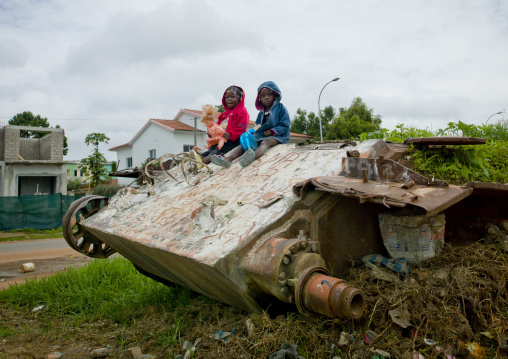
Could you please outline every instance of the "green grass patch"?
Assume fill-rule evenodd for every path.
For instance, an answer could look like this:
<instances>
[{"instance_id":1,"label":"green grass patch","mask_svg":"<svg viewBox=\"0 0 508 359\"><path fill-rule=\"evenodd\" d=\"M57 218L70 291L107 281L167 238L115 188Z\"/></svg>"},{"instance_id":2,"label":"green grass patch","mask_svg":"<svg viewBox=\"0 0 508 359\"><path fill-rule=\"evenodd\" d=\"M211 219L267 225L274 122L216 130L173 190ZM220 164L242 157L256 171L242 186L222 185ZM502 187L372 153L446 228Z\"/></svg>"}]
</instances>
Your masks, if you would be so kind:
<instances>
[{"instance_id":1,"label":"green grass patch","mask_svg":"<svg viewBox=\"0 0 508 359\"><path fill-rule=\"evenodd\" d=\"M43 230L26 228L22 230L18 230L0 231L0 233L4 233L7 235L4 237L0 237L0 242L14 241L27 240L41 239L54 238L59 238L63 237L62 227L60 227L55 229ZM8 234L14 234L11 236ZM23 233L22 235L19 233ZM13 235L18 234L20 235Z\"/></svg>"},{"instance_id":2,"label":"green grass patch","mask_svg":"<svg viewBox=\"0 0 508 359\"><path fill-rule=\"evenodd\" d=\"M4 327L4 326L0 324L0 338L11 336L14 336L16 333L13 329L8 327Z\"/></svg>"},{"instance_id":3,"label":"green grass patch","mask_svg":"<svg viewBox=\"0 0 508 359\"><path fill-rule=\"evenodd\" d=\"M168 287L138 273L132 264L121 256L107 260L92 260L88 266L78 269L70 268L63 272L38 279L28 279L24 284L12 286L0 292L0 302L19 308L24 307L30 309L44 304L43 312L53 318L74 317L78 322L93 321L103 319L109 319L116 323L129 323L139 315L144 307L162 305L167 308L171 309L188 302L189 292L177 287Z\"/></svg>"}]
</instances>

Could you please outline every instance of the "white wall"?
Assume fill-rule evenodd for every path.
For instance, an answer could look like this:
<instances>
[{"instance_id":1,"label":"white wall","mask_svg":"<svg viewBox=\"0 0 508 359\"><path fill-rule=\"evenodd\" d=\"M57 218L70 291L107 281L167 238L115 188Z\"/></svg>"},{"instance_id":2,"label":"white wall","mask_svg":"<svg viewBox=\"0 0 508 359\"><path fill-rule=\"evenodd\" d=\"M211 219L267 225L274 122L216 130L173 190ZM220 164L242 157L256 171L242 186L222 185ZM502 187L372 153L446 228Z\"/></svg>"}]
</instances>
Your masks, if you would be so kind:
<instances>
[{"instance_id":1,"label":"white wall","mask_svg":"<svg viewBox=\"0 0 508 359\"><path fill-rule=\"evenodd\" d=\"M117 170L126 169L127 167L127 160L125 160L129 157L132 157L132 148L131 146L127 146L122 148L121 148L116 151L117 155L117 163L119 159L120 161L119 165L117 169Z\"/></svg>"},{"instance_id":2,"label":"white wall","mask_svg":"<svg viewBox=\"0 0 508 359\"><path fill-rule=\"evenodd\" d=\"M120 161L118 171L127 168L127 157L132 157L133 161L132 167L140 167L143 162L149 157L149 151L155 149L157 158L167 154L177 154L183 152L183 145L194 145L194 132L186 131L172 131L150 123L140 135L136 139L132 145L117 150L117 157ZM197 133L197 146L203 149L207 137L206 133Z\"/></svg>"}]
</instances>

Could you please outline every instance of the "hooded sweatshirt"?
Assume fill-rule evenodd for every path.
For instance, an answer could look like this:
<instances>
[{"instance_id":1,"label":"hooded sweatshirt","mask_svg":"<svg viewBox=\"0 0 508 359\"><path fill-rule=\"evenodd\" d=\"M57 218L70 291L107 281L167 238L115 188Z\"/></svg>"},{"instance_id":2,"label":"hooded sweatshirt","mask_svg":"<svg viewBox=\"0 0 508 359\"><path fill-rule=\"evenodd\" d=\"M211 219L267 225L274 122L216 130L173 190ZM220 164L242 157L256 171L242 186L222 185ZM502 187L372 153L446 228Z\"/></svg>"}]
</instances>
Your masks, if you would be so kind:
<instances>
[{"instance_id":1,"label":"hooded sweatshirt","mask_svg":"<svg viewBox=\"0 0 508 359\"><path fill-rule=\"evenodd\" d=\"M258 87L255 105L258 110L260 110L256 120L256 125L258 125L263 125L254 132L254 136L257 141L261 141L266 138L264 134L265 130L273 130L275 133L274 138L279 142L283 144L288 142L290 135L289 126L290 128L290 119L289 114L285 106L281 102L282 95L280 90L276 84L272 81L268 81L263 83ZM275 92L278 96L275 100L270 110L269 118L265 124L262 124L264 113L264 106L259 97L259 91L265 87Z\"/></svg>"},{"instance_id":2,"label":"hooded sweatshirt","mask_svg":"<svg viewBox=\"0 0 508 359\"><path fill-rule=\"evenodd\" d=\"M240 86L232 85L241 89L243 94L239 102L233 109L229 109L226 104L226 96L227 88L224 93L222 99L222 103L224 107L225 111L219 115L218 122L219 126L223 121L228 120L226 130L230 135L228 141L232 142L238 139L242 133L246 132L249 121L249 115L247 110L244 105L245 93L243 89Z\"/></svg>"}]
</instances>

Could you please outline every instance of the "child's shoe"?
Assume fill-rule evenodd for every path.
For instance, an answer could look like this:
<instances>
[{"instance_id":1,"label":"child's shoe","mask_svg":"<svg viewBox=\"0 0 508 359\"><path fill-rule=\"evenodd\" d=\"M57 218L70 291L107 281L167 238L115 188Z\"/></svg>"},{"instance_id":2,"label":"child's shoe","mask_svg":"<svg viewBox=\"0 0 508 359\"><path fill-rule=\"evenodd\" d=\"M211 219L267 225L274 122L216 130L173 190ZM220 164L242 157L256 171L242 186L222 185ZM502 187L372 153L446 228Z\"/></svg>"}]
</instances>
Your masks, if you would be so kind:
<instances>
[{"instance_id":1,"label":"child's shoe","mask_svg":"<svg viewBox=\"0 0 508 359\"><path fill-rule=\"evenodd\" d=\"M215 164L226 168L231 166L231 162L226 160L221 156L213 155L211 155L210 158L211 162Z\"/></svg>"},{"instance_id":2,"label":"child's shoe","mask_svg":"<svg viewBox=\"0 0 508 359\"><path fill-rule=\"evenodd\" d=\"M247 166L253 162L255 158L255 151L252 149L248 149L241 157L239 162L242 167L246 167Z\"/></svg>"}]
</instances>

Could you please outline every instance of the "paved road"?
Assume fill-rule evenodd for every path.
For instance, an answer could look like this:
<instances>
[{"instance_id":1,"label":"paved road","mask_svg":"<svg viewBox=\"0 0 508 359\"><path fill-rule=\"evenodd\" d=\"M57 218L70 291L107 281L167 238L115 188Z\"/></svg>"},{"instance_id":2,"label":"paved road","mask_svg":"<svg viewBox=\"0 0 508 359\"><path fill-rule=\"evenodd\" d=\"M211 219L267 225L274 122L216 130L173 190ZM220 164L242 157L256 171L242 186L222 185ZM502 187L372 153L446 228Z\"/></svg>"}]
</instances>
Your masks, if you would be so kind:
<instances>
[{"instance_id":1,"label":"paved road","mask_svg":"<svg viewBox=\"0 0 508 359\"><path fill-rule=\"evenodd\" d=\"M82 266L88 263L90 258L83 255L71 248L62 237L57 239L31 240L7 242L0 242L0 290L7 288L11 284L18 283L23 281L28 278L50 275L70 266ZM19 267L21 263L32 262L35 266L35 272L19 273Z\"/></svg>"},{"instance_id":2,"label":"paved road","mask_svg":"<svg viewBox=\"0 0 508 359\"><path fill-rule=\"evenodd\" d=\"M57 239L32 240L19 241L5 242L0 242L0 254L33 251L45 250L64 249L71 248L63 238Z\"/></svg>"}]
</instances>

